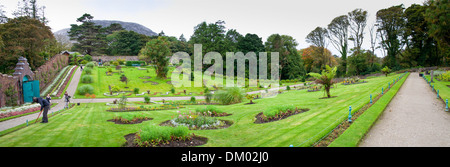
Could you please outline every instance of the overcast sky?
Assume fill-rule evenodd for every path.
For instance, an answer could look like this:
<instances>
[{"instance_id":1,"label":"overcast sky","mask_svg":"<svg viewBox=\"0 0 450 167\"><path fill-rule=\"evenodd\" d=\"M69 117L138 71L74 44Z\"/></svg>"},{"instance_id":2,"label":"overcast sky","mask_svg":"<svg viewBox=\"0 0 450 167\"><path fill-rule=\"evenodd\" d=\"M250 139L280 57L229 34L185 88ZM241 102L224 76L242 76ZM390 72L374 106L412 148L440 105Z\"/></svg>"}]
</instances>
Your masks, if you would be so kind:
<instances>
[{"instance_id":1,"label":"overcast sky","mask_svg":"<svg viewBox=\"0 0 450 167\"><path fill-rule=\"evenodd\" d=\"M86 13L93 15L95 20L117 20L138 23L147 27L157 33L164 31L166 35L179 37L182 33L188 40L193 33L194 27L203 21L210 23L220 20L226 21L225 25L227 29L235 29L244 36L247 33L253 33L263 38L263 43L271 34L278 33L284 35L289 35L295 38L299 44L298 49L306 48L310 45L305 40L306 35L318 26L325 27L337 16L344 15L357 8L361 8L368 11L369 17L366 28L375 22L375 16L377 11L395 5L404 4L406 8L415 3L422 4L425 0L270 0L272 1L264 0L37 0L39 6L46 6L45 14L49 21L49 25L54 32L64 28L70 28L70 24L77 24L76 19ZM6 12L7 16L11 17L12 12L17 9L17 4L19 0L0 0L0 4ZM370 41L368 30L366 30L363 48L369 49ZM330 43L328 47L334 54L339 55ZM349 43L351 47L354 43Z\"/></svg>"}]
</instances>

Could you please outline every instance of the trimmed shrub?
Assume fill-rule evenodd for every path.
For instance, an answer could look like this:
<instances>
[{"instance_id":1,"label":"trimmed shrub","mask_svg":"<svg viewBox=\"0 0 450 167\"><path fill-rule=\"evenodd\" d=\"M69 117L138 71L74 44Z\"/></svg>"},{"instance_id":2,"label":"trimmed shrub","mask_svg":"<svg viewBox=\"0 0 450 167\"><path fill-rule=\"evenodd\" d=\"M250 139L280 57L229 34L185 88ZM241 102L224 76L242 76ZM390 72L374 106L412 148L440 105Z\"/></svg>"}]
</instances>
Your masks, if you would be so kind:
<instances>
[{"instance_id":1,"label":"trimmed shrub","mask_svg":"<svg viewBox=\"0 0 450 167\"><path fill-rule=\"evenodd\" d=\"M93 62L90 62L86 64L86 67L90 68L94 68L94 66L95 66Z\"/></svg>"},{"instance_id":2,"label":"trimmed shrub","mask_svg":"<svg viewBox=\"0 0 450 167\"><path fill-rule=\"evenodd\" d=\"M213 97L213 94L209 92L205 94L205 99L206 103L210 103Z\"/></svg>"},{"instance_id":3,"label":"trimmed shrub","mask_svg":"<svg viewBox=\"0 0 450 167\"><path fill-rule=\"evenodd\" d=\"M150 103L150 97L146 96L144 98L144 102L146 103Z\"/></svg>"},{"instance_id":4,"label":"trimmed shrub","mask_svg":"<svg viewBox=\"0 0 450 167\"><path fill-rule=\"evenodd\" d=\"M83 60L82 59L81 64L86 64L90 61L84 60Z\"/></svg>"},{"instance_id":5,"label":"trimmed shrub","mask_svg":"<svg viewBox=\"0 0 450 167\"><path fill-rule=\"evenodd\" d=\"M139 90L141 89L137 88L134 88L134 94L139 94Z\"/></svg>"},{"instance_id":6,"label":"trimmed shrub","mask_svg":"<svg viewBox=\"0 0 450 167\"><path fill-rule=\"evenodd\" d=\"M449 81L450 79L450 71L446 71L446 72L441 74L437 76L437 80L438 79L442 81Z\"/></svg>"},{"instance_id":7,"label":"trimmed shrub","mask_svg":"<svg viewBox=\"0 0 450 167\"><path fill-rule=\"evenodd\" d=\"M231 87L229 88L224 89L226 90L222 90L216 91L218 92L214 94L214 99L224 105L233 104L242 102L243 98L245 97L245 93L244 92L241 88L237 87Z\"/></svg>"},{"instance_id":8,"label":"trimmed shrub","mask_svg":"<svg viewBox=\"0 0 450 167\"><path fill-rule=\"evenodd\" d=\"M86 75L82 77L81 80L82 83L92 83L93 81L93 77L89 75Z\"/></svg>"},{"instance_id":9,"label":"trimmed shrub","mask_svg":"<svg viewBox=\"0 0 450 167\"><path fill-rule=\"evenodd\" d=\"M80 86L77 90L77 93L81 95L85 95L87 93L91 94L95 91L94 90L93 86L89 85L82 85L84 86Z\"/></svg>"},{"instance_id":10,"label":"trimmed shrub","mask_svg":"<svg viewBox=\"0 0 450 167\"><path fill-rule=\"evenodd\" d=\"M141 65L144 64L145 66L145 61L126 61L125 65L128 66L133 66L133 64L137 64Z\"/></svg>"},{"instance_id":11,"label":"trimmed shrub","mask_svg":"<svg viewBox=\"0 0 450 167\"><path fill-rule=\"evenodd\" d=\"M90 61L92 61L92 56L91 56L88 54L87 54L83 56L83 60L85 60L89 62Z\"/></svg>"},{"instance_id":12,"label":"trimmed shrub","mask_svg":"<svg viewBox=\"0 0 450 167\"><path fill-rule=\"evenodd\" d=\"M92 68L85 68L82 70L86 73L85 74L89 75L92 74Z\"/></svg>"}]
</instances>

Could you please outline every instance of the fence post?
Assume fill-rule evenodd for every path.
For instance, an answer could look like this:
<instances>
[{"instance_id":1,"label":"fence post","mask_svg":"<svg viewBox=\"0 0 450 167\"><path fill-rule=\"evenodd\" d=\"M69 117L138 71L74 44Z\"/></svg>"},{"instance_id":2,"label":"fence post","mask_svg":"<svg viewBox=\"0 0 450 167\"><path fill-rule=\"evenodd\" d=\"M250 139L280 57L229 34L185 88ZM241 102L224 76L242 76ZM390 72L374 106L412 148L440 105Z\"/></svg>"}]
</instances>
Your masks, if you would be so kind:
<instances>
[{"instance_id":1,"label":"fence post","mask_svg":"<svg viewBox=\"0 0 450 167\"><path fill-rule=\"evenodd\" d=\"M446 104L445 111L449 111L448 108L448 99L446 99Z\"/></svg>"},{"instance_id":2,"label":"fence post","mask_svg":"<svg viewBox=\"0 0 450 167\"><path fill-rule=\"evenodd\" d=\"M351 123L352 122L351 118L352 118L351 112L352 108L353 107L349 106L349 111L348 122Z\"/></svg>"}]
</instances>

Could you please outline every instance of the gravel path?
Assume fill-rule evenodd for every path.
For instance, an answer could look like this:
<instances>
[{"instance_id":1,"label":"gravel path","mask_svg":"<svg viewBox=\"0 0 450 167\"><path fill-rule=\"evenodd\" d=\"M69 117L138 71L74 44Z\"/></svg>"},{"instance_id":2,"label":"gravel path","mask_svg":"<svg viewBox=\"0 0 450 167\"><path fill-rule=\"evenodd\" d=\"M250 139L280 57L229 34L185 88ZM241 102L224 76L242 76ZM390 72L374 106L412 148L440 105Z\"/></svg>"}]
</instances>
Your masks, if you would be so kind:
<instances>
[{"instance_id":1,"label":"gravel path","mask_svg":"<svg viewBox=\"0 0 450 167\"><path fill-rule=\"evenodd\" d=\"M392 100L378 120L375 124L362 140L359 146L362 147L446 147L450 146L450 113L445 111L445 104L441 100L437 99L436 95L423 78L419 77L418 73L411 73L397 94Z\"/></svg>"}]
</instances>

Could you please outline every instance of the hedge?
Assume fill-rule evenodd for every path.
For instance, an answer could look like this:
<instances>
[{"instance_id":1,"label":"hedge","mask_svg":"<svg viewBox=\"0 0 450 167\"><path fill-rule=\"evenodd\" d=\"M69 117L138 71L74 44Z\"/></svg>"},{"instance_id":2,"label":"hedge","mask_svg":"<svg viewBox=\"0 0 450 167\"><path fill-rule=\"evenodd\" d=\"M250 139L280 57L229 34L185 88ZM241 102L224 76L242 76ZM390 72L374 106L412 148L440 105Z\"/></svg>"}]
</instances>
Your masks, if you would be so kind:
<instances>
[{"instance_id":1,"label":"hedge","mask_svg":"<svg viewBox=\"0 0 450 167\"><path fill-rule=\"evenodd\" d=\"M138 65L144 64L145 66L145 61L127 61L126 64L126 66L133 66L133 64L140 64Z\"/></svg>"}]
</instances>

